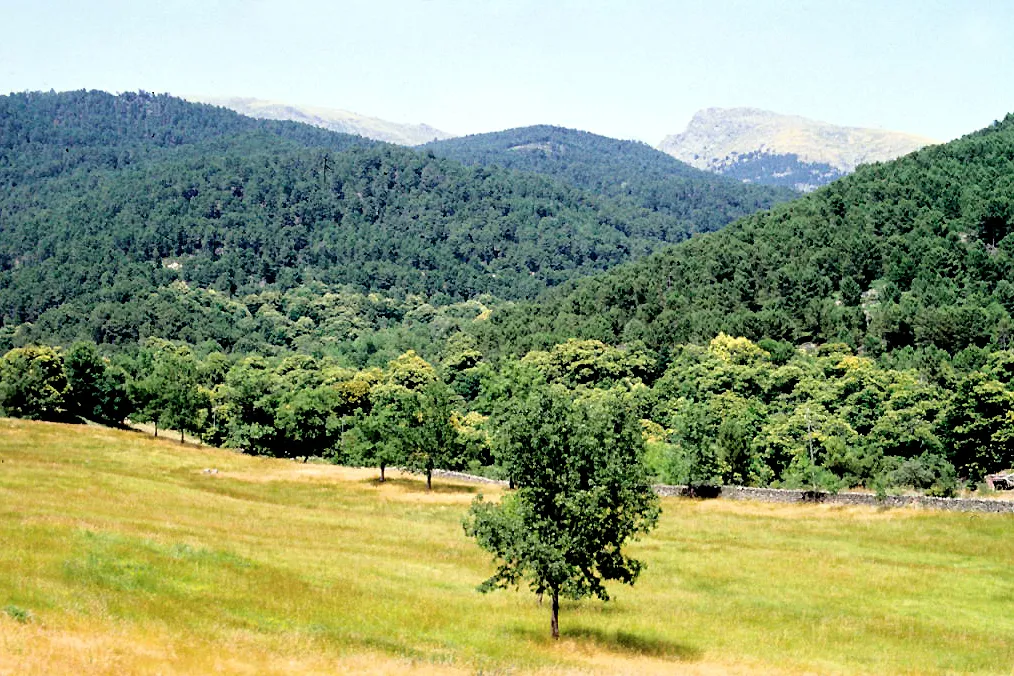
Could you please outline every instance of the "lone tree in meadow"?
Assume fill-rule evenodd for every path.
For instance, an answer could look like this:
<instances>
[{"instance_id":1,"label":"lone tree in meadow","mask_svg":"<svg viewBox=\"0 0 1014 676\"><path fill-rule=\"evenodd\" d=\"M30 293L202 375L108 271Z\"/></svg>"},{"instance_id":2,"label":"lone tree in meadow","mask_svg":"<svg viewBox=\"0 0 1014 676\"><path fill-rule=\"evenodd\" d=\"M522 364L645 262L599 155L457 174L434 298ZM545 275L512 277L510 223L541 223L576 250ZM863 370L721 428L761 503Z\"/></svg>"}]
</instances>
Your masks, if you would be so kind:
<instances>
[{"instance_id":1,"label":"lone tree in meadow","mask_svg":"<svg viewBox=\"0 0 1014 676\"><path fill-rule=\"evenodd\" d=\"M517 587L525 580L534 593L548 595L552 605L551 629L554 640L559 638L559 597L575 599L591 596L608 601L605 581L614 580L633 585L644 565L622 553L623 543L655 527L659 514L658 499L652 489L643 462L644 443L639 422L631 407L618 396L601 393L575 401L564 388L534 383L508 399L498 417L500 433L498 455L516 491L505 495L499 504L485 502L481 495L474 501L464 525L466 533L477 540L478 545L493 554L498 564L495 574L479 586L480 591Z\"/></svg>"}]
</instances>

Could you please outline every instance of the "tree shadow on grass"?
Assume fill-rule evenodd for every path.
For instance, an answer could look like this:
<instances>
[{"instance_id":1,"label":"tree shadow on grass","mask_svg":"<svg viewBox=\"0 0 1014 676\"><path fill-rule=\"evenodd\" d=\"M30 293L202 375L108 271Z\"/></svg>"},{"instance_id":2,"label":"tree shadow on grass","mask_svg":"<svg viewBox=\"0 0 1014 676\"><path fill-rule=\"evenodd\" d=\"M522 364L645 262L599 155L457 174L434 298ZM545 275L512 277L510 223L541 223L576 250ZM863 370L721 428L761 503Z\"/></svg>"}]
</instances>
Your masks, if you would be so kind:
<instances>
[{"instance_id":1,"label":"tree shadow on grass","mask_svg":"<svg viewBox=\"0 0 1014 676\"><path fill-rule=\"evenodd\" d=\"M434 477L431 490L427 492L425 478L409 478L401 477L393 478L389 477L382 483L378 477L372 477L361 481L361 483L375 487L392 486L415 492L437 494L477 494L482 487L478 485L449 484Z\"/></svg>"},{"instance_id":2,"label":"tree shadow on grass","mask_svg":"<svg viewBox=\"0 0 1014 676\"><path fill-rule=\"evenodd\" d=\"M561 626L561 640L571 640L589 648L619 654L685 662L700 660L702 652L698 649L652 635L620 630L610 631L584 626L571 627ZM551 644L552 640L547 627L545 631L537 631L527 627L515 627L513 633L538 643Z\"/></svg>"}]
</instances>

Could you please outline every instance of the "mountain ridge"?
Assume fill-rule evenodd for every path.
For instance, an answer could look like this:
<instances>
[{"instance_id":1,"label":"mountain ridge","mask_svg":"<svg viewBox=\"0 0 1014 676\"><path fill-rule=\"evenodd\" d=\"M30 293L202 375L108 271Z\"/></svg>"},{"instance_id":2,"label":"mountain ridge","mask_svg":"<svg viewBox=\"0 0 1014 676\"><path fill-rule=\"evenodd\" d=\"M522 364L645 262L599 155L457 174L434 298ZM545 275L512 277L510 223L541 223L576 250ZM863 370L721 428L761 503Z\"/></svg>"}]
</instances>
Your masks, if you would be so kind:
<instances>
[{"instance_id":1,"label":"mountain ridge","mask_svg":"<svg viewBox=\"0 0 1014 676\"><path fill-rule=\"evenodd\" d=\"M899 354L910 363L932 356L1013 344L1014 329L1014 209L1014 113L990 127L889 162L861 166L854 174L793 201L741 219L718 232L700 235L648 257L566 285L544 296L539 305L527 303L493 313L489 344L510 346L519 352L570 337L598 339L608 343L641 341L656 349L705 340L721 332L746 338L784 340L795 344L844 342L873 356Z\"/></svg>"},{"instance_id":2,"label":"mountain ridge","mask_svg":"<svg viewBox=\"0 0 1014 676\"><path fill-rule=\"evenodd\" d=\"M891 160L937 142L929 138L902 132L836 125L795 115L787 115L754 108L707 108L696 112L684 132L667 136L657 145L658 149L695 167L752 182L780 184L793 181L798 189L811 189L854 171L859 165Z\"/></svg>"},{"instance_id":3,"label":"mountain ridge","mask_svg":"<svg viewBox=\"0 0 1014 676\"><path fill-rule=\"evenodd\" d=\"M250 97L230 97L189 95L182 98L190 101L223 107L253 118L299 122L341 133L358 135L375 140L408 146L417 146L434 140L450 138L455 136L423 123L400 123L337 108L296 104Z\"/></svg>"},{"instance_id":4,"label":"mountain ridge","mask_svg":"<svg viewBox=\"0 0 1014 676\"><path fill-rule=\"evenodd\" d=\"M237 304L243 298L300 291L313 298L352 291L359 303L374 291L399 300L418 295L422 316L436 316L435 308L490 295L500 301L534 298L547 287L645 255L687 235L686 223L633 202L593 192L554 177L493 167L469 167L434 154L296 123L252 119L229 110L165 95L71 92L17 94L0 98L0 278L0 332L21 340L68 342L81 337L120 345L148 337L193 336L193 343L209 339L228 349L250 335L249 322L259 323L267 345L291 340L272 324L308 319L300 330L322 340L333 335L357 335L342 318L340 330L326 325L326 316L295 309L286 320L262 311L260 300Z\"/></svg>"},{"instance_id":5,"label":"mountain ridge","mask_svg":"<svg viewBox=\"0 0 1014 676\"><path fill-rule=\"evenodd\" d=\"M615 139L585 131L550 125L534 125L493 132L464 136L425 144L419 149L472 166L497 166L512 170L541 174L608 197L628 201L640 208L675 218L679 222L668 225L662 239L671 242L680 241L691 234L716 230L737 218L794 197L791 191L769 186L751 186L692 167L641 142Z\"/></svg>"}]
</instances>

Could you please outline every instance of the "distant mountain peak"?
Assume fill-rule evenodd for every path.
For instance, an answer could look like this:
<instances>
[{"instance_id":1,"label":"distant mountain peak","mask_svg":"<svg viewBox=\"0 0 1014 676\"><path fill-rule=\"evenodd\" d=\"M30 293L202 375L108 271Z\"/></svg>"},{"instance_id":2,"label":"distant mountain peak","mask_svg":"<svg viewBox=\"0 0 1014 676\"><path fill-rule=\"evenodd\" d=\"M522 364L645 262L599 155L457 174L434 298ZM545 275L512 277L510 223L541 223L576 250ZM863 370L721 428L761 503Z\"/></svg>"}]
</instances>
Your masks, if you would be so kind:
<instances>
[{"instance_id":1,"label":"distant mountain peak","mask_svg":"<svg viewBox=\"0 0 1014 676\"><path fill-rule=\"evenodd\" d=\"M400 145L413 146L436 140L447 139L455 136L425 124L414 124L393 122L341 109L293 104L250 97L187 96L188 100L224 107L253 118L296 121L342 133L355 134L368 138Z\"/></svg>"},{"instance_id":2,"label":"distant mountain peak","mask_svg":"<svg viewBox=\"0 0 1014 676\"><path fill-rule=\"evenodd\" d=\"M759 109L744 108L708 108L697 112L684 132L666 137L659 145L659 149L695 167L753 182L792 185L800 189L810 189L851 172L861 164L891 160L938 141L912 134L878 129L841 126L793 115L787 115Z\"/></svg>"}]
</instances>

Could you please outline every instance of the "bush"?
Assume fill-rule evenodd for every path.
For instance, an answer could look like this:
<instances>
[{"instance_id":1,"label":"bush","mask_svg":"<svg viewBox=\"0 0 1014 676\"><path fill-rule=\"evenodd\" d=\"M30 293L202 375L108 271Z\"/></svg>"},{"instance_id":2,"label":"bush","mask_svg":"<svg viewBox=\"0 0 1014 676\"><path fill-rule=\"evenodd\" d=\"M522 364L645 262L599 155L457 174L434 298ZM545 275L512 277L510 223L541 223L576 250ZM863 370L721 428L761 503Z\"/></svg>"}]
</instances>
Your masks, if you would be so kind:
<instances>
[{"instance_id":1,"label":"bush","mask_svg":"<svg viewBox=\"0 0 1014 676\"><path fill-rule=\"evenodd\" d=\"M954 497L958 484L957 473L953 465L940 455L929 453L923 453L922 455L902 461L896 468L887 472L885 479L887 486L917 489L923 491L928 495L939 497Z\"/></svg>"},{"instance_id":2,"label":"bush","mask_svg":"<svg viewBox=\"0 0 1014 676\"><path fill-rule=\"evenodd\" d=\"M847 483L831 471L819 465L815 466L810 464L808 460L801 458L796 458L785 471L778 487L790 489L804 489L808 492L836 494L847 487Z\"/></svg>"},{"instance_id":3,"label":"bush","mask_svg":"<svg viewBox=\"0 0 1014 676\"><path fill-rule=\"evenodd\" d=\"M4 607L4 613L14 620L20 623L28 623L33 619L33 615L30 611L12 604Z\"/></svg>"}]
</instances>

